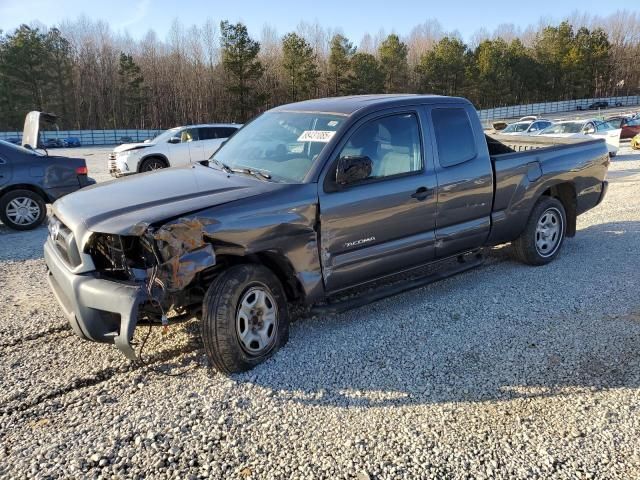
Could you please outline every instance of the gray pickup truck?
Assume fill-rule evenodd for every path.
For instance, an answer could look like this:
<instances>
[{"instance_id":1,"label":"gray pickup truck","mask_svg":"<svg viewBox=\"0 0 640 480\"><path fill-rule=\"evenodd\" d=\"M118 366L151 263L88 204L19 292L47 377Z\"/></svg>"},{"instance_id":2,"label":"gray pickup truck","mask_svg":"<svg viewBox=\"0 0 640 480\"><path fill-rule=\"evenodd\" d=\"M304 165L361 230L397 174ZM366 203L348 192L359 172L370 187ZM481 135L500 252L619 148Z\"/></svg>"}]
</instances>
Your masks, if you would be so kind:
<instances>
[{"instance_id":1,"label":"gray pickup truck","mask_svg":"<svg viewBox=\"0 0 640 480\"><path fill-rule=\"evenodd\" d=\"M334 311L342 304L353 306L476 266L481 248L513 241L515 255L529 265L543 265L556 258L566 236L576 235L576 216L600 204L606 192L609 159L605 142L485 136L474 107L466 99L423 95L371 95L313 100L282 106L266 112L238 131L206 164L152 172L87 188L55 202L45 252L50 285L77 335L93 341L113 343L131 359L136 359L132 336L140 319L165 324L175 318L200 317L205 351L215 367L227 373L247 370L266 359L288 341L289 304L296 303ZM382 279L448 262L457 266L386 287ZM361 292L361 298L344 292Z\"/></svg>"}]
</instances>

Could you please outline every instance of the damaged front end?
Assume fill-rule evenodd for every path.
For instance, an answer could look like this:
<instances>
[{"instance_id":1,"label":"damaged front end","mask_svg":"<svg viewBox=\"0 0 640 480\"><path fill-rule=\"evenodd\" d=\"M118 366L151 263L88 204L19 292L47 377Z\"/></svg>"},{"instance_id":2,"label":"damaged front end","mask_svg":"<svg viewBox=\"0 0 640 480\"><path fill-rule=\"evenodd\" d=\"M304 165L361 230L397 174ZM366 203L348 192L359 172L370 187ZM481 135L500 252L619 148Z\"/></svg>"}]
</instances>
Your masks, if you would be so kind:
<instances>
[{"instance_id":1,"label":"damaged front end","mask_svg":"<svg viewBox=\"0 0 640 480\"><path fill-rule=\"evenodd\" d=\"M98 233L92 234L84 249L94 263L96 280L104 281L103 288L113 285L118 285L125 298L123 302L129 307L130 312L121 313L110 312L108 308L101 313L102 318L108 320L98 328L79 327L85 337L97 341L113 342L130 360L136 358L131 342L138 321L142 319L166 325L171 314L176 318L198 314L204 294L203 282L194 280L206 270L211 275L217 262L212 244L206 242L203 236L203 223L196 219L180 219L156 229L147 225L137 224L125 235ZM118 306L117 311L128 310L119 306L123 303L118 299L118 292L110 292L113 296L113 304ZM92 299L84 298L83 303L91 304ZM95 297L101 297L103 292L95 291ZM79 324L86 323L78 317ZM90 329L94 334L85 334Z\"/></svg>"}]
</instances>

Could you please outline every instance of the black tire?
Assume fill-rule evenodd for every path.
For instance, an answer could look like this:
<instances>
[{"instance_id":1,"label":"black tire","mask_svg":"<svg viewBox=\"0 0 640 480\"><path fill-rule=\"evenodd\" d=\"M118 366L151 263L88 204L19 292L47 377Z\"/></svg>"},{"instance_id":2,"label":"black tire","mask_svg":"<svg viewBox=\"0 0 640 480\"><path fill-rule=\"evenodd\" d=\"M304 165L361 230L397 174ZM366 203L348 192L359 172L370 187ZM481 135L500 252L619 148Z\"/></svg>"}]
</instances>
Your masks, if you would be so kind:
<instances>
[{"instance_id":1,"label":"black tire","mask_svg":"<svg viewBox=\"0 0 640 480\"><path fill-rule=\"evenodd\" d=\"M163 159L159 157L151 157L144 159L140 165L139 172L147 172L165 168L169 167L168 166L167 162Z\"/></svg>"},{"instance_id":2,"label":"black tire","mask_svg":"<svg viewBox=\"0 0 640 480\"><path fill-rule=\"evenodd\" d=\"M22 231L34 229L43 223L47 215L46 204L42 196L35 192L23 189L18 189L5 193L0 199L0 220L8 227L13 229ZM17 205L25 205L25 213L34 220L25 217L23 213L18 212L22 207L17 207Z\"/></svg>"},{"instance_id":3,"label":"black tire","mask_svg":"<svg viewBox=\"0 0 640 480\"><path fill-rule=\"evenodd\" d=\"M227 374L247 371L266 360L288 341L289 331L288 308L285 292L278 278L264 266L251 264L235 265L225 271L214 280L207 290L203 303L203 316L201 324L203 342L206 354L217 370ZM276 317L275 329L271 333L271 338L259 353L253 354L239 337L243 322L241 301L255 289L267 291L273 300L272 310Z\"/></svg>"},{"instance_id":4,"label":"black tire","mask_svg":"<svg viewBox=\"0 0 640 480\"><path fill-rule=\"evenodd\" d=\"M567 221L564 206L558 199L543 195L534 207L524 230L519 238L513 242L514 251L517 258L524 263L535 266L545 265L554 260L559 253L565 238ZM555 229L552 218L556 218L557 236L552 236ZM545 229L540 226L541 221L551 226ZM541 232L539 228L546 231Z\"/></svg>"}]
</instances>

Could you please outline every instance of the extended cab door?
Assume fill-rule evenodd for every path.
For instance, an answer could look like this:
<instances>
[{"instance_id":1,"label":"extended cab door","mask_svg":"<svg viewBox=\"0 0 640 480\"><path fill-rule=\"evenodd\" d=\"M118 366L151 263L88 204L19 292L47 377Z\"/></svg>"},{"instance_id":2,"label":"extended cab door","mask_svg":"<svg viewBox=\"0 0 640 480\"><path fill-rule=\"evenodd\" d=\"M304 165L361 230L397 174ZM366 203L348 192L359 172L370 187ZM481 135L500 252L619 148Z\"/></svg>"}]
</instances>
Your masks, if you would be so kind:
<instances>
[{"instance_id":1,"label":"extended cab door","mask_svg":"<svg viewBox=\"0 0 640 480\"><path fill-rule=\"evenodd\" d=\"M397 111L369 116L355 124L345 135L330 162L323 181L319 186L320 209L321 256L326 292L333 292L428 262L434 257L434 236L436 205L435 191L436 183L430 150L424 148L423 129L424 121L418 109L404 109ZM370 178L355 184L340 186L335 183L337 160L346 156L367 156L373 161Z\"/></svg>"},{"instance_id":2,"label":"extended cab door","mask_svg":"<svg viewBox=\"0 0 640 480\"><path fill-rule=\"evenodd\" d=\"M436 257L443 257L482 246L490 233L493 196L493 170L484 134L473 106L461 104L449 106L442 104L426 107L432 124L432 138L435 154L435 170L437 178L437 197L438 207L435 232L436 240Z\"/></svg>"}]
</instances>

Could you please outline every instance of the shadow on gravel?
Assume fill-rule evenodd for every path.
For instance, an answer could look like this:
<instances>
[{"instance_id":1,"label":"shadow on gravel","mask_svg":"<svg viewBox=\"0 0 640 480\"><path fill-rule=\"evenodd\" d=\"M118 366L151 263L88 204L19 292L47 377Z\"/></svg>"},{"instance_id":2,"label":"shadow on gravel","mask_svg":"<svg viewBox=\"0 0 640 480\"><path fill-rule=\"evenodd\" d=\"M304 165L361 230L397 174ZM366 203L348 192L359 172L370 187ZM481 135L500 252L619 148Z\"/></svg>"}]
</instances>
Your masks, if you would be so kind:
<instances>
[{"instance_id":1,"label":"shadow on gravel","mask_svg":"<svg viewBox=\"0 0 640 480\"><path fill-rule=\"evenodd\" d=\"M291 342L269 362L235 378L273 390L277 398L312 405L334 407L374 407L451 402L470 402L559 395L616 388L640 389L640 300L633 293L640 285L640 222L620 222L596 225L579 231L576 238L568 242L561 257L546 267L533 268L503 261L506 249L500 249L487 266L431 286L388 299L341 315L302 320L293 324Z\"/></svg>"}]
</instances>

